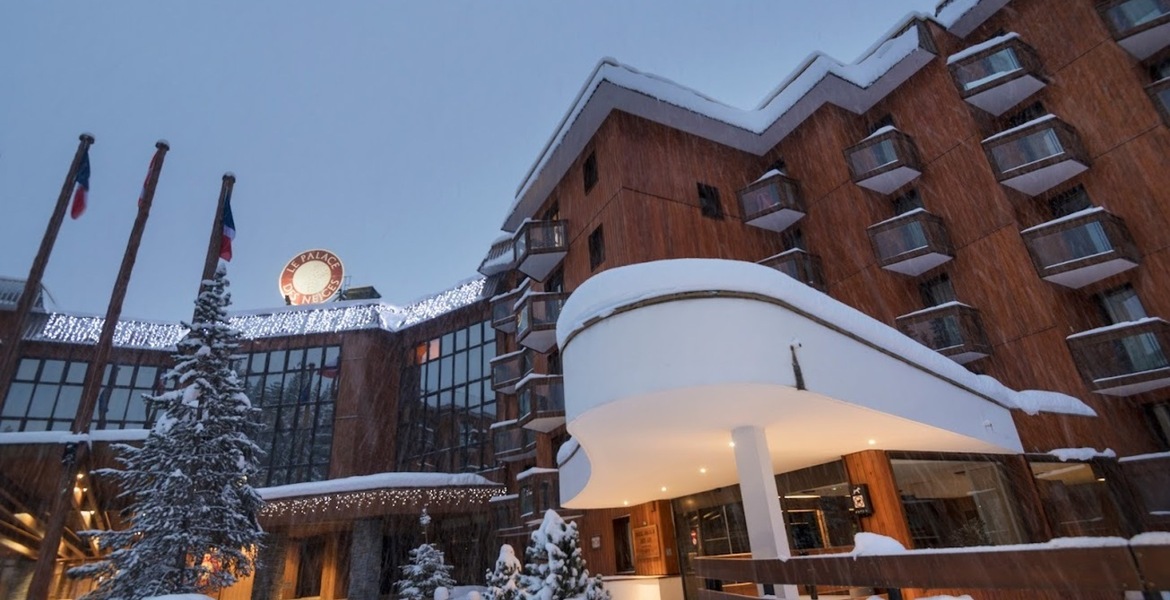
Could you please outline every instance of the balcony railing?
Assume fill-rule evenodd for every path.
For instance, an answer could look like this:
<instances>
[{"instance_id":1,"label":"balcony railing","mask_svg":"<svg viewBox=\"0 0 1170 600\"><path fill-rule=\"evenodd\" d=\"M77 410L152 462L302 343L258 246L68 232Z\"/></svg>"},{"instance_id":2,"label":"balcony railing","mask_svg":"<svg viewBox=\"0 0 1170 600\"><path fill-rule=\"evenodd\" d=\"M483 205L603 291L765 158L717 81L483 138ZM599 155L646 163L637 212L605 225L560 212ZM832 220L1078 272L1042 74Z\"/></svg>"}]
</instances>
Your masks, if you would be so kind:
<instances>
[{"instance_id":1,"label":"balcony railing","mask_svg":"<svg viewBox=\"0 0 1170 600\"><path fill-rule=\"evenodd\" d=\"M508 462L529 458L535 454L536 442L536 434L534 430L522 428L514 421L498 423L493 426L493 438L497 460Z\"/></svg>"},{"instance_id":2,"label":"balcony railing","mask_svg":"<svg viewBox=\"0 0 1170 600\"><path fill-rule=\"evenodd\" d=\"M529 375L517 387L519 410L518 422L522 427L543 432L548 432L565 423L565 411L563 378L559 375Z\"/></svg>"},{"instance_id":3,"label":"balcony railing","mask_svg":"<svg viewBox=\"0 0 1170 600\"><path fill-rule=\"evenodd\" d=\"M1170 347L1170 323L1159 318L1147 318L1136 321L1125 322L1072 335L1067 340L1072 356L1086 383L1097 393L1116 396L1127 396L1170 386L1170 362L1167 358L1167 351Z\"/></svg>"},{"instance_id":4,"label":"balcony railing","mask_svg":"<svg viewBox=\"0 0 1170 600\"><path fill-rule=\"evenodd\" d=\"M1170 126L1170 77L1159 80L1146 88L1150 95L1164 122Z\"/></svg>"},{"instance_id":5,"label":"balcony railing","mask_svg":"<svg viewBox=\"0 0 1170 600\"><path fill-rule=\"evenodd\" d=\"M795 248L759 261L758 264L775 269L807 285L823 292L825 288L821 267L820 258L799 248Z\"/></svg>"},{"instance_id":6,"label":"balcony railing","mask_svg":"<svg viewBox=\"0 0 1170 600\"><path fill-rule=\"evenodd\" d=\"M1046 115L983 140L983 146L998 180L1002 184L1029 195L1040 194L1086 170L1089 165L1088 155L1083 149L1076 133L1070 126L1052 115Z\"/></svg>"},{"instance_id":7,"label":"balcony railing","mask_svg":"<svg viewBox=\"0 0 1170 600\"><path fill-rule=\"evenodd\" d=\"M954 254L946 229L941 218L922 209L915 209L869 227L868 232L880 265L884 269L912 276L917 276L952 259Z\"/></svg>"},{"instance_id":8,"label":"balcony railing","mask_svg":"<svg viewBox=\"0 0 1170 600\"><path fill-rule=\"evenodd\" d=\"M888 126L879 129L856 145L846 150L845 154L854 182L858 185L883 194L889 194L918 177L922 170L915 146L911 138L895 128Z\"/></svg>"},{"instance_id":9,"label":"balcony railing","mask_svg":"<svg viewBox=\"0 0 1170 600\"><path fill-rule=\"evenodd\" d=\"M522 520L526 518L537 520L548 510L559 510L559 473L554 469L548 469L532 468L517 475L517 482L520 487L519 498L519 512Z\"/></svg>"},{"instance_id":10,"label":"balcony railing","mask_svg":"<svg viewBox=\"0 0 1170 600\"><path fill-rule=\"evenodd\" d=\"M778 232L782 232L805 215L805 210L797 182L778 170L773 169L738 193L742 217L746 224Z\"/></svg>"},{"instance_id":11,"label":"balcony railing","mask_svg":"<svg viewBox=\"0 0 1170 600\"><path fill-rule=\"evenodd\" d=\"M1137 59L1144 60L1170 45L1170 0L1110 0L1098 4L1098 10L1118 44Z\"/></svg>"},{"instance_id":12,"label":"balcony railing","mask_svg":"<svg viewBox=\"0 0 1170 600\"><path fill-rule=\"evenodd\" d=\"M568 240L566 221L528 221L521 225L515 239L515 253L517 261L517 268L526 275L537 281L544 281L560 263L567 251Z\"/></svg>"},{"instance_id":13,"label":"balcony railing","mask_svg":"<svg viewBox=\"0 0 1170 600\"><path fill-rule=\"evenodd\" d=\"M515 309L515 303L528 288L524 284L504 294L493 297L490 301L492 316L492 327L503 333L514 333L517 328L517 315Z\"/></svg>"},{"instance_id":14,"label":"balcony railing","mask_svg":"<svg viewBox=\"0 0 1170 600\"><path fill-rule=\"evenodd\" d=\"M987 340L978 311L972 307L956 302L950 302L901 316L896 319L897 328L904 334L960 364L964 364L990 355L991 347Z\"/></svg>"},{"instance_id":15,"label":"balcony railing","mask_svg":"<svg viewBox=\"0 0 1170 600\"><path fill-rule=\"evenodd\" d=\"M485 276L490 276L508 271L516 267L516 256L514 248L514 237L506 236L495 241L479 267L478 271Z\"/></svg>"},{"instance_id":16,"label":"balcony railing","mask_svg":"<svg viewBox=\"0 0 1170 600\"><path fill-rule=\"evenodd\" d=\"M506 394L513 394L516 390L516 383L533 371L533 359L531 351L526 349L497 356L491 360L492 382L492 389L498 392Z\"/></svg>"},{"instance_id":17,"label":"balcony railing","mask_svg":"<svg viewBox=\"0 0 1170 600\"><path fill-rule=\"evenodd\" d=\"M949 68L963 98L966 102L992 114L998 116L1046 86L1046 81L1039 58L1032 48L1020 40L1016 33L1008 33L948 57Z\"/></svg>"},{"instance_id":18,"label":"balcony railing","mask_svg":"<svg viewBox=\"0 0 1170 600\"><path fill-rule=\"evenodd\" d=\"M1098 206L1024 230L1021 233L1039 275L1047 281L1071 288L1078 289L1139 265L1140 255L1123 221Z\"/></svg>"},{"instance_id":19,"label":"balcony railing","mask_svg":"<svg viewBox=\"0 0 1170 600\"><path fill-rule=\"evenodd\" d=\"M531 293L524 296L519 302L517 334L517 341L522 345L542 353L546 353L556 345L556 324L559 317L561 308L569 294L561 292L553 293Z\"/></svg>"},{"instance_id":20,"label":"balcony railing","mask_svg":"<svg viewBox=\"0 0 1170 600\"><path fill-rule=\"evenodd\" d=\"M496 516L498 533L504 535L523 528L523 524L520 519L519 495L515 494L510 495L500 496L490 499L489 502Z\"/></svg>"}]
</instances>

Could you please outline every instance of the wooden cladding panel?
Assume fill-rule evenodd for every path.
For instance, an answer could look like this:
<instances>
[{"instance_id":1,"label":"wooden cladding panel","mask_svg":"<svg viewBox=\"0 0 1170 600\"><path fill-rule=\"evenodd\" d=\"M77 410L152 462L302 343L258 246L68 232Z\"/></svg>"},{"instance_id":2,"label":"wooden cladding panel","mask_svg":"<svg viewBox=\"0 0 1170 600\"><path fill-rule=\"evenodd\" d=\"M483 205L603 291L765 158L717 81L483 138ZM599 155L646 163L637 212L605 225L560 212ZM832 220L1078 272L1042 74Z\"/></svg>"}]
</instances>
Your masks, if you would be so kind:
<instances>
[{"instance_id":1,"label":"wooden cladding panel","mask_svg":"<svg viewBox=\"0 0 1170 600\"><path fill-rule=\"evenodd\" d=\"M616 575L616 560L613 521L628 515L631 529L652 525L656 527L658 539L658 556L649 558L639 556L636 549L634 553L635 576L662 576L677 575L679 571L675 545L675 534L670 500L660 500L629 507L589 510L578 520L583 555L592 574ZM600 548L592 548L592 538L600 536ZM575 514L571 509L564 509L562 515Z\"/></svg>"},{"instance_id":2,"label":"wooden cladding panel","mask_svg":"<svg viewBox=\"0 0 1170 600\"><path fill-rule=\"evenodd\" d=\"M396 365L405 365L403 353L383 331L348 333L342 347L339 388L334 419L333 447L330 464L330 478L344 477L389 471L394 469L396 446L393 442L397 427L399 378L402 368L390 368Z\"/></svg>"},{"instance_id":3,"label":"wooden cladding panel","mask_svg":"<svg viewBox=\"0 0 1170 600\"><path fill-rule=\"evenodd\" d=\"M870 450L843 456L850 485L867 484L875 514L859 519L863 531L881 534L895 539L908 548L912 548L912 537L908 526L891 465L885 452L880 450Z\"/></svg>"}]
</instances>

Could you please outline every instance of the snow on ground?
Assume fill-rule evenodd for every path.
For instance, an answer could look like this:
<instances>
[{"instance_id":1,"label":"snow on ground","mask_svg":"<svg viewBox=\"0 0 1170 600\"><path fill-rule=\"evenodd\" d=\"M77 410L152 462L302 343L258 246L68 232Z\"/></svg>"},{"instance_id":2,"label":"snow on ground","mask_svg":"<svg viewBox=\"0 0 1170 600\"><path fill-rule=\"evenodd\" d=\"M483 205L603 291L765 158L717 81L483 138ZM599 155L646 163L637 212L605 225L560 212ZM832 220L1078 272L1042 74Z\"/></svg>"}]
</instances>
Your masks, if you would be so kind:
<instances>
[{"instance_id":1,"label":"snow on ground","mask_svg":"<svg viewBox=\"0 0 1170 600\"><path fill-rule=\"evenodd\" d=\"M768 267L749 262L707 259L676 259L637 264L605 271L585 281L564 304L557 325L557 343L563 349L568 339L592 320L606 317L621 309L643 301L684 293L720 291L754 294L777 300L797 312L822 321L954 383L977 393L1005 407L1018 409L1033 415L1042 412L1092 416L1097 414L1079 399L1057 392L1038 390L1014 391L990 376L976 374L891 327L786 275Z\"/></svg>"}]
</instances>

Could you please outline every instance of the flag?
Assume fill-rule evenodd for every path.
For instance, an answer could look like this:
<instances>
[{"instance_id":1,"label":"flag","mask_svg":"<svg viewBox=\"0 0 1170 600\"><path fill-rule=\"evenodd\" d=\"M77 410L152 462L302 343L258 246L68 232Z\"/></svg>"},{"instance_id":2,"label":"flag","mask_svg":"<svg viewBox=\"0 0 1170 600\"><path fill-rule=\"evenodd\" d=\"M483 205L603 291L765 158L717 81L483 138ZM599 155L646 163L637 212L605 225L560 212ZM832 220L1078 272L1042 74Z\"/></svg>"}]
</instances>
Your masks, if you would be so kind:
<instances>
[{"instance_id":1,"label":"flag","mask_svg":"<svg viewBox=\"0 0 1170 600\"><path fill-rule=\"evenodd\" d=\"M71 209L71 219L78 219L84 212L86 208L87 193L89 189L90 165L88 154L88 148L86 148L81 158L75 177L75 184L76 188L73 197Z\"/></svg>"},{"instance_id":2,"label":"flag","mask_svg":"<svg viewBox=\"0 0 1170 600\"><path fill-rule=\"evenodd\" d=\"M232 241L236 234L233 217L230 204L231 194L229 190L225 199L222 221L222 229L220 249L220 258L230 262L232 258Z\"/></svg>"}]
</instances>

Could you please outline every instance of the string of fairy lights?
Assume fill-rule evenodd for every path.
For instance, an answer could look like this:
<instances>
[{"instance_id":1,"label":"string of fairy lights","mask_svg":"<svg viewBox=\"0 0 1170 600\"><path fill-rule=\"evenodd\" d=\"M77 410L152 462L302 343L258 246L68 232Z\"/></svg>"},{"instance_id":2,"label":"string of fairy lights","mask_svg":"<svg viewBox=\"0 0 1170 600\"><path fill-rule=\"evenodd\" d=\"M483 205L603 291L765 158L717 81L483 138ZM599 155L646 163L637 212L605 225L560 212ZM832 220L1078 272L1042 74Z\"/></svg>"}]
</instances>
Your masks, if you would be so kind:
<instances>
[{"instance_id":1,"label":"string of fairy lights","mask_svg":"<svg viewBox=\"0 0 1170 600\"><path fill-rule=\"evenodd\" d=\"M263 517L304 516L335 511L349 511L375 508L397 510L416 510L423 507L460 506L489 503L490 499L504 493L504 486L462 486L437 488L388 488L267 501L260 514Z\"/></svg>"},{"instance_id":2,"label":"string of fairy lights","mask_svg":"<svg viewBox=\"0 0 1170 600\"><path fill-rule=\"evenodd\" d=\"M480 299L485 282L484 278L477 278L401 308L379 303L305 309L294 308L270 313L237 315L231 318L231 325L239 331L243 339L255 339L378 328L396 331L436 317L473 303ZM27 340L80 344L96 344L105 320L101 317L50 313L41 327L26 335ZM188 329L180 324L124 320L115 327L114 344L120 347L150 349L172 349L187 333Z\"/></svg>"}]
</instances>

